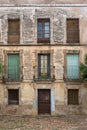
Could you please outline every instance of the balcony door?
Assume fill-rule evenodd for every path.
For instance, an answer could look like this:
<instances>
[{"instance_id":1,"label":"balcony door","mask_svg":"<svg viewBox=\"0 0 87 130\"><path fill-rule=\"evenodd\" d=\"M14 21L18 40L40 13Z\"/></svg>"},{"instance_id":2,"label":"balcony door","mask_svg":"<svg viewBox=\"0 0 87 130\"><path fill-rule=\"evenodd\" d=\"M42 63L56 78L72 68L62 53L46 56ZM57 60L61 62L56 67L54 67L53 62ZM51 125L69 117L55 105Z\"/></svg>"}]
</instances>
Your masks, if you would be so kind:
<instances>
[{"instance_id":1,"label":"balcony door","mask_svg":"<svg viewBox=\"0 0 87 130\"><path fill-rule=\"evenodd\" d=\"M20 78L20 65L19 67L20 63L19 54L8 54L8 79L11 80L19 80Z\"/></svg>"},{"instance_id":2,"label":"balcony door","mask_svg":"<svg viewBox=\"0 0 87 130\"><path fill-rule=\"evenodd\" d=\"M39 79L40 77L43 78L49 78L50 76L50 54L39 54L38 57L38 71Z\"/></svg>"}]
</instances>

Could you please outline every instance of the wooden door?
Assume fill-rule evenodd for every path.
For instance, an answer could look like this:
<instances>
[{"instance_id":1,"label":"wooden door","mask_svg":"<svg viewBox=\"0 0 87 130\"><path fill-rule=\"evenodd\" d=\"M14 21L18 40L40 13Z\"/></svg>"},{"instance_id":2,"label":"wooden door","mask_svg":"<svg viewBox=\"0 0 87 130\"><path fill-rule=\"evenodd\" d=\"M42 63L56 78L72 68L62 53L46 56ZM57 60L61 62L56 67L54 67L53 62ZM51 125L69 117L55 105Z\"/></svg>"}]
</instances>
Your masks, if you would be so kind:
<instances>
[{"instance_id":1,"label":"wooden door","mask_svg":"<svg viewBox=\"0 0 87 130\"><path fill-rule=\"evenodd\" d=\"M38 92L38 114L50 114L51 113L50 110L51 112L50 107L51 107L50 104L50 90L48 89L39 89Z\"/></svg>"}]
</instances>

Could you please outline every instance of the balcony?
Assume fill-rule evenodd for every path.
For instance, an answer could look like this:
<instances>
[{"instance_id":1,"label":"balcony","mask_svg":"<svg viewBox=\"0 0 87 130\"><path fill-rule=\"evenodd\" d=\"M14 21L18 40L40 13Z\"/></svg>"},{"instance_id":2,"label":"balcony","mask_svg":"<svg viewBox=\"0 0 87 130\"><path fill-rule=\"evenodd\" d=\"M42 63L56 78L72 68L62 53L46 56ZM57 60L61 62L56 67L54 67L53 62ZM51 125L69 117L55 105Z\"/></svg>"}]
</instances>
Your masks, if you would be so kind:
<instances>
[{"instance_id":1,"label":"balcony","mask_svg":"<svg viewBox=\"0 0 87 130\"><path fill-rule=\"evenodd\" d=\"M82 82L82 80L81 75L79 71L79 67L75 65L73 66L74 65L70 65L68 68L66 73L64 73L63 77L64 81L69 82L76 82L74 83L78 82Z\"/></svg>"},{"instance_id":2,"label":"balcony","mask_svg":"<svg viewBox=\"0 0 87 130\"><path fill-rule=\"evenodd\" d=\"M23 79L23 75L21 74L19 70L10 70L10 74L9 72L3 74L3 79L2 77L3 81L4 82L21 82Z\"/></svg>"},{"instance_id":3,"label":"balcony","mask_svg":"<svg viewBox=\"0 0 87 130\"><path fill-rule=\"evenodd\" d=\"M40 68L42 67L35 66L33 67L34 71L34 76L33 77L34 81L39 81L37 82L42 81L52 81L52 83L55 79L55 67L54 66L50 66L50 68L46 67Z\"/></svg>"}]
</instances>

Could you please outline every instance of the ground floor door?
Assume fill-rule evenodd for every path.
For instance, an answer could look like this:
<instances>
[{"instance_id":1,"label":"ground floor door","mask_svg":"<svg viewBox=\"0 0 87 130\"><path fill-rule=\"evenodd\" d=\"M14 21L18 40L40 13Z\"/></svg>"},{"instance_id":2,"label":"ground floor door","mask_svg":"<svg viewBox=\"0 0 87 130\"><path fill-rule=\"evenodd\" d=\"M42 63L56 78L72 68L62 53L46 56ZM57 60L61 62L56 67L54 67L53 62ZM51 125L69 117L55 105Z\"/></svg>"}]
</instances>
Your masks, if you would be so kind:
<instances>
[{"instance_id":1,"label":"ground floor door","mask_svg":"<svg viewBox=\"0 0 87 130\"><path fill-rule=\"evenodd\" d=\"M51 103L50 94L50 89L39 89L38 92L38 114L50 114L51 112L51 104L50 101Z\"/></svg>"}]
</instances>

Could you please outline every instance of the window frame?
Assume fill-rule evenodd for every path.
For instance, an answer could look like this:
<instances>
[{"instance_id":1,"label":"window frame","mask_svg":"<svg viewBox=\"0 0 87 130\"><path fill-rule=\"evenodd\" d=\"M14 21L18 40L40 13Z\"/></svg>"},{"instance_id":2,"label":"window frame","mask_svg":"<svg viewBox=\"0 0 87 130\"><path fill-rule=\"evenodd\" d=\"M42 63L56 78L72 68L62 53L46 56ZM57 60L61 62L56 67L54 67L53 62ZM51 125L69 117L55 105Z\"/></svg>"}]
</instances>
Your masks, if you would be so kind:
<instances>
[{"instance_id":1,"label":"window frame","mask_svg":"<svg viewBox=\"0 0 87 130\"><path fill-rule=\"evenodd\" d=\"M68 105L79 105L79 89L69 89L67 90L67 103ZM77 95L74 94L74 91ZM70 92L71 91L71 93ZM73 95L73 96L72 96ZM76 98L77 98L77 99ZM76 99L76 100L75 99ZM75 101L75 102L74 102Z\"/></svg>"},{"instance_id":2,"label":"window frame","mask_svg":"<svg viewBox=\"0 0 87 130\"><path fill-rule=\"evenodd\" d=\"M80 29L79 22L79 18L67 18L66 21L66 32L67 36L66 39L67 37L66 43L67 43L70 44L68 43L73 44L77 44L75 43L79 44L80 42ZM74 20L72 21L77 20L78 22L78 28L74 28L72 32L71 30L73 29L68 28L68 21L70 20ZM76 39L73 39L70 40L70 32L73 33L74 32L77 31L78 39L76 36ZM76 42L75 40L76 40L78 41ZM76 24L77 24L77 23L76 22ZM74 31L74 29L75 29L75 30ZM69 36L68 37L68 35L69 35ZM74 36L74 35L73 34L73 36Z\"/></svg>"},{"instance_id":3,"label":"window frame","mask_svg":"<svg viewBox=\"0 0 87 130\"><path fill-rule=\"evenodd\" d=\"M80 75L79 64L80 64L79 61L79 53L67 53L66 56L66 71L67 79L72 80L79 80L80 79ZM67 63L67 56L70 55L78 55L78 78L69 78L67 72L67 66L68 68Z\"/></svg>"},{"instance_id":4,"label":"window frame","mask_svg":"<svg viewBox=\"0 0 87 130\"><path fill-rule=\"evenodd\" d=\"M3 81L6 82L19 82L23 80L23 50L21 49L22 50L14 51L15 50L10 51L4 50L4 63L5 67L4 68ZM16 81L15 80L13 81L14 80L9 80L8 77L8 54L19 54L20 60L20 80Z\"/></svg>"},{"instance_id":5,"label":"window frame","mask_svg":"<svg viewBox=\"0 0 87 130\"><path fill-rule=\"evenodd\" d=\"M19 105L19 89L8 89L8 105ZM17 95L15 97L12 95ZM17 92L16 93L16 94L13 93ZM12 99L11 100L11 98L12 98Z\"/></svg>"},{"instance_id":6,"label":"window frame","mask_svg":"<svg viewBox=\"0 0 87 130\"><path fill-rule=\"evenodd\" d=\"M7 70L8 80L11 81L19 81L20 79L20 53L8 53L7 56ZM8 65L9 62L8 57L9 59L9 55L18 55L19 61L19 78L17 79L10 79L9 77L9 73L8 71L9 67L9 63Z\"/></svg>"},{"instance_id":7,"label":"window frame","mask_svg":"<svg viewBox=\"0 0 87 130\"><path fill-rule=\"evenodd\" d=\"M50 18L46 18L42 19L44 18L41 18L37 19L37 43L50 43ZM45 38L44 36L45 34L44 30L45 32L45 22L49 22L49 33L46 34L49 34L49 38ZM42 24L42 30L41 31L43 35L42 38L39 38L38 35L38 22L41 22Z\"/></svg>"},{"instance_id":8,"label":"window frame","mask_svg":"<svg viewBox=\"0 0 87 130\"><path fill-rule=\"evenodd\" d=\"M45 53L44 54L42 53L42 54L40 53L38 54L38 78L50 78L51 77L50 53ZM41 75L41 56L47 56L47 69L46 69L47 72L46 75ZM40 70L39 70L39 65L40 65ZM49 61L49 64L48 64ZM40 59L39 58L40 58ZM49 65L49 66L48 66Z\"/></svg>"},{"instance_id":9,"label":"window frame","mask_svg":"<svg viewBox=\"0 0 87 130\"><path fill-rule=\"evenodd\" d=\"M12 19L9 18L8 21L8 44L20 44L20 18ZM18 32L12 32L14 31L11 32L9 28L10 28L9 25L10 24L12 24L9 22L18 22L19 26L18 25L19 29L18 27ZM16 43L15 40L11 41L12 36L13 38L16 37L17 39Z\"/></svg>"}]
</instances>

